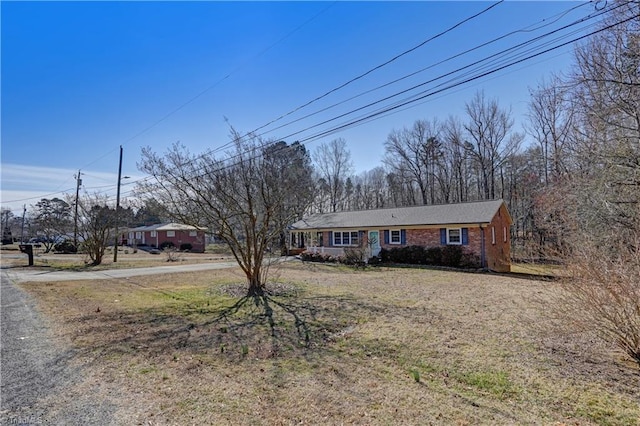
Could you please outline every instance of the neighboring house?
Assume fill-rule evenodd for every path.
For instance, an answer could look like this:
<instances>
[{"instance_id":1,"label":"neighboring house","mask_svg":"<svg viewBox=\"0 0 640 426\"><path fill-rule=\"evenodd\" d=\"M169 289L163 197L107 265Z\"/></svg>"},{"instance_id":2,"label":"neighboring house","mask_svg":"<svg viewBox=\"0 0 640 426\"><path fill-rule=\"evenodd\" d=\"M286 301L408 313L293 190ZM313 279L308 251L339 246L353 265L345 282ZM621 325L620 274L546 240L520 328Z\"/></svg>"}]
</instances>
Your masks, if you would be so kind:
<instances>
[{"instance_id":1,"label":"neighboring house","mask_svg":"<svg viewBox=\"0 0 640 426\"><path fill-rule=\"evenodd\" d=\"M128 229L128 238L122 243L132 246L149 246L159 248L164 242L171 242L178 248L189 243L192 247L190 251L204 253L206 243L204 230L196 227L177 223L165 223Z\"/></svg>"},{"instance_id":2,"label":"neighboring house","mask_svg":"<svg viewBox=\"0 0 640 426\"><path fill-rule=\"evenodd\" d=\"M396 247L417 245L427 247L450 245L461 245L467 253L477 255L483 267L498 272L510 272L510 226L512 221L503 200L494 200L444 205L431 205L397 208L317 214L312 215L296 222L290 226L290 241L293 248L342 256L344 247L370 247L372 256L379 254L381 248L389 249Z\"/></svg>"}]
</instances>

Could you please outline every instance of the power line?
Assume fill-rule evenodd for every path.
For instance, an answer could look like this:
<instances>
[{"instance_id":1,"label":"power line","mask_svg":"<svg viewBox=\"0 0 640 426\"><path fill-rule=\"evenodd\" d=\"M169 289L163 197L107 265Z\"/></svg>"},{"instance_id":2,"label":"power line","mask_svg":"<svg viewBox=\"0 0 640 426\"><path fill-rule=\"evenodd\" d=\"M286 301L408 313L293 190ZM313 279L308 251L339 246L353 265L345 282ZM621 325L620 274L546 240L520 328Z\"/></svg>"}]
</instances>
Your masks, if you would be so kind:
<instances>
[{"instance_id":1,"label":"power line","mask_svg":"<svg viewBox=\"0 0 640 426\"><path fill-rule=\"evenodd\" d=\"M542 51L514 61L472 77L463 80L440 89L429 92L420 96L415 99L398 104L367 116L316 134L298 141L302 143L317 139L326 135L351 126L370 118L376 117L384 113L388 112L434 95L469 82L473 81L515 65L557 49L576 42L634 19L640 18L640 15L636 15L587 34L573 39L556 46L546 49Z\"/></svg>"},{"instance_id":2,"label":"power line","mask_svg":"<svg viewBox=\"0 0 640 426\"><path fill-rule=\"evenodd\" d=\"M510 52L515 51L530 44L532 44L549 36L593 18L601 15L606 12L599 12L597 15L589 16L546 33L493 54L451 71L445 73L405 89L346 112L342 113L310 126L289 134L279 139L288 139L299 135L305 132L353 114L392 99L400 95L408 93L416 89L437 81L449 76L455 75L464 70L469 69L495 58L498 58ZM494 65L486 64L484 69ZM445 82L436 87L443 86ZM506 57L503 62L509 60ZM403 100L402 104L407 104ZM419 94L413 96L419 96Z\"/></svg>"},{"instance_id":3,"label":"power line","mask_svg":"<svg viewBox=\"0 0 640 426\"><path fill-rule=\"evenodd\" d=\"M241 136L239 140L278 121L330 95L376 71L392 63L402 57L422 47L428 43L441 37L449 33L464 24L486 13L504 1L500 0L495 3L472 15L467 17L446 29L424 40L417 45L410 48L396 55L390 59L362 73L357 76L317 97L297 107L293 110ZM216 148L208 150L198 157L203 157L215 153L232 146L237 140L232 140ZM278 43L328 9L327 8L297 28L282 39L277 42ZM260 55L275 46L275 43L260 54ZM192 101L188 101L187 103L177 109L180 109ZM209 88L202 93L196 96L198 97L205 92L209 90Z\"/></svg>"},{"instance_id":4,"label":"power line","mask_svg":"<svg viewBox=\"0 0 640 426\"><path fill-rule=\"evenodd\" d=\"M640 15L636 15L575 38L526 56L514 59L507 63L445 86L431 91L423 92L418 97L417 95L412 99L397 103L396 105L386 107L378 111L350 121L301 139L296 142L304 143L312 141L345 129L408 105L467 83L482 78L534 58L600 33L621 24L640 17ZM222 170L235 166L237 163L231 162L219 169ZM260 147L264 148L277 142L267 142ZM241 156L242 153L225 159L228 161ZM201 177L205 175L197 175L194 177ZM196 157L192 162L200 158ZM309 129L316 126L311 126Z\"/></svg>"}]
</instances>

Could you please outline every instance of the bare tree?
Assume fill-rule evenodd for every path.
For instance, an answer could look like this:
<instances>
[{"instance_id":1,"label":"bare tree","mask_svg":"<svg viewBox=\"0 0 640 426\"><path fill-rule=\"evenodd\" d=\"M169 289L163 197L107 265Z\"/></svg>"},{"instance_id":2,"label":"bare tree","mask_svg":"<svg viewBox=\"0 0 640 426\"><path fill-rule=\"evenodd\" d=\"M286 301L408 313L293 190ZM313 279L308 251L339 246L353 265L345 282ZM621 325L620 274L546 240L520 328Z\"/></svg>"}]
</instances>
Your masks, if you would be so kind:
<instances>
[{"instance_id":1,"label":"bare tree","mask_svg":"<svg viewBox=\"0 0 640 426\"><path fill-rule=\"evenodd\" d=\"M464 126L470 141L465 144L468 155L472 158L478 173L479 180L478 184L479 194L482 199L495 199L498 194L497 187L497 176L501 171L501 167L505 159L511 154L517 151L523 138L520 134L513 132L513 120L509 111L504 110L499 107L497 100L489 100L485 98L484 92L478 92L470 102L466 103L465 110L469 119Z\"/></svg>"},{"instance_id":2,"label":"bare tree","mask_svg":"<svg viewBox=\"0 0 640 426\"><path fill-rule=\"evenodd\" d=\"M330 208L332 212L338 211L339 204L343 198L344 194L346 179L351 175L353 168L350 151L348 150L346 141L341 138L332 140L328 143L322 143L314 152L313 157L316 169L320 179L322 179L322 186L328 194Z\"/></svg>"},{"instance_id":3,"label":"bare tree","mask_svg":"<svg viewBox=\"0 0 640 426\"><path fill-rule=\"evenodd\" d=\"M385 177L386 175L384 168L380 167L375 168L361 173L353 178L354 186L354 192L352 205L354 209L362 210L363 209L372 209L384 207L389 195Z\"/></svg>"},{"instance_id":4,"label":"bare tree","mask_svg":"<svg viewBox=\"0 0 640 426\"><path fill-rule=\"evenodd\" d=\"M2 208L0 211L0 227L2 230L2 244L13 244L13 235L10 224L11 224L13 217L13 212L9 209Z\"/></svg>"},{"instance_id":5,"label":"bare tree","mask_svg":"<svg viewBox=\"0 0 640 426\"><path fill-rule=\"evenodd\" d=\"M156 198L166 206L171 216L180 222L196 226L204 226L227 244L246 277L250 296L263 296L269 268L267 253L280 244L283 223L289 223L298 218L305 206L291 198L298 182L298 171L282 170L273 175L274 166L289 168L297 165L274 161L275 152L271 142L262 140L254 135L244 136L232 128L231 137L235 147L222 158L217 158L210 154L197 156L189 153L183 146L176 144L162 157L149 148L143 149L143 158L139 168L153 177L154 181L144 182L137 192ZM282 150L291 148L283 144Z\"/></svg>"},{"instance_id":6,"label":"bare tree","mask_svg":"<svg viewBox=\"0 0 640 426\"><path fill-rule=\"evenodd\" d=\"M79 209L79 228L82 239L81 248L89 257L91 261L91 265L96 266L101 264L107 247L113 242L116 222L115 208L109 206L109 201L107 195L93 194L94 195L87 194L80 198L78 203Z\"/></svg>"},{"instance_id":7,"label":"bare tree","mask_svg":"<svg viewBox=\"0 0 640 426\"><path fill-rule=\"evenodd\" d=\"M35 232L39 238L39 242L43 244L45 248L45 252L50 252L53 248L71 228L71 206L66 202L58 198L48 199L43 198L32 207L32 216L30 221Z\"/></svg>"},{"instance_id":8,"label":"bare tree","mask_svg":"<svg viewBox=\"0 0 640 426\"><path fill-rule=\"evenodd\" d=\"M544 81L534 90L530 90L531 99L529 105L529 123L527 127L528 131L537 143L540 149L543 166L545 184L557 180L568 173L568 166L566 162L569 157L569 139L573 124L573 109L571 104L568 100L568 92L560 78L554 75L548 82Z\"/></svg>"},{"instance_id":9,"label":"bare tree","mask_svg":"<svg viewBox=\"0 0 640 426\"><path fill-rule=\"evenodd\" d=\"M409 179L411 183L416 185L420 192L422 204L436 203L435 175L436 165L442 155L439 139L440 127L436 119L431 121L417 120L411 128L405 128L401 130L394 130L389 134L385 143L385 149L386 153L384 163L397 175L401 175Z\"/></svg>"}]
</instances>

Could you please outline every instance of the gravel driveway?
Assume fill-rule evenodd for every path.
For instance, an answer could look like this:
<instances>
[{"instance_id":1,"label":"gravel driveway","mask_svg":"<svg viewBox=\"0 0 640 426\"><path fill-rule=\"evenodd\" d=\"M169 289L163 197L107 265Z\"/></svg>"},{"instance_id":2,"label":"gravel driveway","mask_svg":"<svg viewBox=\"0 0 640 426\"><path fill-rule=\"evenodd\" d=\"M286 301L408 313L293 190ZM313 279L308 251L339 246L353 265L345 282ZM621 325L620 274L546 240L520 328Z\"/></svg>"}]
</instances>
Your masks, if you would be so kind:
<instances>
[{"instance_id":1,"label":"gravel driveway","mask_svg":"<svg viewBox=\"0 0 640 426\"><path fill-rule=\"evenodd\" d=\"M124 279L135 276L207 270L237 267L235 262L182 265L131 269L117 269L91 272L61 271L16 268L2 269L0 295L1 306L0 389L0 425L23 425L42 424L65 425L107 425L126 424L127 408L119 406L119 389L115 389L108 383L86 383L84 371L92 366L80 363L73 349L60 340L55 338L46 318L38 314L34 300L15 284L21 282L47 282L81 280Z\"/></svg>"},{"instance_id":2,"label":"gravel driveway","mask_svg":"<svg viewBox=\"0 0 640 426\"><path fill-rule=\"evenodd\" d=\"M82 379L82 368L74 365L74 352L63 344L56 341L49 329L46 319L39 315L35 308L35 304L31 297L16 286L8 276L6 270L2 270L0 292L1 312L0 417L0 425L20 425L43 424L68 425L105 425L114 424L113 417L116 408L107 401L96 400L90 393L80 394L70 389Z\"/></svg>"}]
</instances>

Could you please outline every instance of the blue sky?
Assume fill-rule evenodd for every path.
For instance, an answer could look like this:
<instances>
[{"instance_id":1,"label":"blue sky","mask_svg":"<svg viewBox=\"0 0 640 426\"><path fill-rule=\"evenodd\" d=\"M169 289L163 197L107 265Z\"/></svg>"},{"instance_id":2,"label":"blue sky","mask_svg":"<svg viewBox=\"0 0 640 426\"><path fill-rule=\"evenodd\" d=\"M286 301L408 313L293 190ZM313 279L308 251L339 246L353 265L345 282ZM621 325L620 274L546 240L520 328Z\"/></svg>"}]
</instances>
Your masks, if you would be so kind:
<instances>
[{"instance_id":1,"label":"blue sky","mask_svg":"<svg viewBox=\"0 0 640 426\"><path fill-rule=\"evenodd\" d=\"M2 18L2 152L2 206L18 211L45 196L49 198L75 189L74 174L82 168L84 189L114 193L120 144L124 147L123 174L131 176L130 182L142 177L136 166L143 146L162 152L178 140L196 154L229 142L229 124L244 132L254 130L402 53L495 3L465 2L1 2ZM266 138L304 141L312 152L321 143L339 137L346 139L358 172L381 165L385 139L392 129L411 125L416 119L445 118L450 114L464 118L464 105L478 89L497 99L504 108L511 108L519 127L528 102L528 89L553 71L568 71L572 60L570 45L472 82L448 90L353 127L315 139L313 135L372 112L405 95L319 126L318 124L464 66L592 13L595 5L582 2L531 2L507 1L358 80L259 131ZM489 40L519 30L502 40L439 65L435 64ZM371 89L427 67L423 72L367 94ZM439 79L410 93L438 89ZM575 26L576 37L593 27L593 23ZM565 30L565 38L559 38L556 45L571 38ZM317 112L336 103L337 107Z\"/></svg>"}]
</instances>

